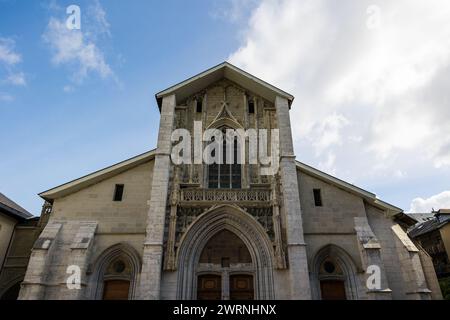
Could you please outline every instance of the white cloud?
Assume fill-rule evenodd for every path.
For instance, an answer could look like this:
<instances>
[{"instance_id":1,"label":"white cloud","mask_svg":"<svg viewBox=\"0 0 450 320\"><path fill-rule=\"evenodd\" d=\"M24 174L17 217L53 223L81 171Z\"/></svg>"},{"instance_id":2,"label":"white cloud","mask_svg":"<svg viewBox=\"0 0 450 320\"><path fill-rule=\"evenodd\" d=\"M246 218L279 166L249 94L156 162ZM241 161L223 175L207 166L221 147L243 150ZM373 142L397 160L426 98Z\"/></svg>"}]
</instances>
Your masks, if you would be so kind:
<instances>
[{"instance_id":1,"label":"white cloud","mask_svg":"<svg viewBox=\"0 0 450 320\"><path fill-rule=\"evenodd\" d=\"M249 11L253 8L258 4L259 0L217 0L213 3L214 9L210 14L213 18L225 20L233 23L238 22L248 15Z\"/></svg>"},{"instance_id":2,"label":"white cloud","mask_svg":"<svg viewBox=\"0 0 450 320\"><path fill-rule=\"evenodd\" d=\"M445 209L450 209L450 191L445 191L443 192L425 199L419 197L414 199L411 203L410 207L409 212L416 213L422 213L431 212L434 208L434 210Z\"/></svg>"},{"instance_id":3,"label":"white cloud","mask_svg":"<svg viewBox=\"0 0 450 320\"><path fill-rule=\"evenodd\" d=\"M26 84L26 78L24 73L18 70L17 65L22 62L22 57L20 53L16 49L16 45L15 41L11 38L0 38L0 85L25 86ZM14 99L14 97L8 93L4 92L0 92L0 101L7 102L12 102Z\"/></svg>"},{"instance_id":4,"label":"white cloud","mask_svg":"<svg viewBox=\"0 0 450 320\"><path fill-rule=\"evenodd\" d=\"M67 93L70 93L74 91L75 89L74 87L69 85L65 85L63 88L63 91Z\"/></svg>"},{"instance_id":5,"label":"white cloud","mask_svg":"<svg viewBox=\"0 0 450 320\"><path fill-rule=\"evenodd\" d=\"M12 102L14 99L14 97L7 93L1 92L0 93L0 101L7 102Z\"/></svg>"},{"instance_id":6,"label":"white cloud","mask_svg":"<svg viewBox=\"0 0 450 320\"><path fill-rule=\"evenodd\" d=\"M322 154L323 151L329 148L334 145L341 145L343 142L342 129L350 123L343 115L334 113L330 115L323 119L320 123L316 123L312 130L314 138L313 141L313 145L316 149L318 155Z\"/></svg>"},{"instance_id":7,"label":"white cloud","mask_svg":"<svg viewBox=\"0 0 450 320\"><path fill-rule=\"evenodd\" d=\"M114 74L110 66L106 61L104 54L100 48L98 42L98 37L103 34L109 34L109 25L107 21L105 12L97 0L88 9L85 15L82 10L83 23L80 30L71 30L66 27L65 20L51 17L46 30L43 35L44 41L49 44L52 50L52 62L56 65L66 65L71 71L71 80L77 84L81 84L86 77L91 73L95 73L102 78L115 78Z\"/></svg>"},{"instance_id":8,"label":"white cloud","mask_svg":"<svg viewBox=\"0 0 450 320\"><path fill-rule=\"evenodd\" d=\"M15 52L15 41L11 39L7 38L0 38L0 62L10 66L18 63L22 61L21 55L19 53Z\"/></svg>"},{"instance_id":9,"label":"white cloud","mask_svg":"<svg viewBox=\"0 0 450 320\"><path fill-rule=\"evenodd\" d=\"M94 0L88 8L88 16L87 14L88 22L87 27L89 27L88 32L94 36L106 34L106 35L111 36L110 29L110 25L106 17L106 13L98 0Z\"/></svg>"},{"instance_id":10,"label":"white cloud","mask_svg":"<svg viewBox=\"0 0 450 320\"><path fill-rule=\"evenodd\" d=\"M322 161L318 163L318 169L333 175L334 174L336 173L335 163L336 159L336 155L331 152L329 152L326 157L325 161Z\"/></svg>"},{"instance_id":11,"label":"white cloud","mask_svg":"<svg viewBox=\"0 0 450 320\"><path fill-rule=\"evenodd\" d=\"M251 16L242 45L229 58L230 62L294 94L296 98L291 111L297 153L301 161L307 159L314 164L333 170L351 180L357 181L369 176L380 180L393 175L399 178L405 178L405 172L414 172L419 165L423 170L450 169L450 78L450 2L446 0L434 0L432 6L421 0L335 1L331 0L262 0ZM381 22L379 29L369 29L367 8L374 3L381 9Z\"/></svg>"},{"instance_id":12,"label":"white cloud","mask_svg":"<svg viewBox=\"0 0 450 320\"><path fill-rule=\"evenodd\" d=\"M407 177L405 176L407 175L404 171L400 170L395 170L393 174L394 176L395 177L400 179L401 178Z\"/></svg>"},{"instance_id":13,"label":"white cloud","mask_svg":"<svg viewBox=\"0 0 450 320\"><path fill-rule=\"evenodd\" d=\"M22 72L19 72L15 73L10 73L7 77L4 82L10 84L20 86L25 86L26 84L25 74Z\"/></svg>"}]
</instances>

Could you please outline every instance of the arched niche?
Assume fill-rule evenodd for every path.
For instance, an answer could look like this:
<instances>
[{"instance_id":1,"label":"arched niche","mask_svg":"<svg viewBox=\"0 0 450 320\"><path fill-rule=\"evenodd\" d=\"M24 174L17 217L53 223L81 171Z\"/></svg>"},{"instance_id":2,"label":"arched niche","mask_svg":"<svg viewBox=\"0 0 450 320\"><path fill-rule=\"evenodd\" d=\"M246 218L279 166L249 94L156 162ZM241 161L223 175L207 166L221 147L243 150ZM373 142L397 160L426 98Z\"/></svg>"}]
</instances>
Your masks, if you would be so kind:
<instances>
[{"instance_id":1,"label":"arched niche","mask_svg":"<svg viewBox=\"0 0 450 320\"><path fill-rule=\"evenodd\" d=\"M119 243L108 248L97 258L93 268L94 271L90 282L92 299L100 300L104 298L115 298L111 296L105 296L107 290L128 290L128 297L122 297L131 300L136 297L137 278L140 272L141 264L139 255L134 248L127 244Z\"/></svg>"},{"instance_id":2,"label":"arched niche","mask_svg":"<svg viewBox=\"0 0 450 320\"><path fill-rule=\"evenodd\" d=\"M324 283L331 286L333 282L336 284L336 289L339 290L341 284L344 291L345 289L345 299L350 300L358 299L357 270L355 264L347 252L341 248L333 244L329 244L318 251L315 256L312 264L311 277L312 294L314 299L322 299L322 290L325 288Z\"/></svg>"}]
</instances>

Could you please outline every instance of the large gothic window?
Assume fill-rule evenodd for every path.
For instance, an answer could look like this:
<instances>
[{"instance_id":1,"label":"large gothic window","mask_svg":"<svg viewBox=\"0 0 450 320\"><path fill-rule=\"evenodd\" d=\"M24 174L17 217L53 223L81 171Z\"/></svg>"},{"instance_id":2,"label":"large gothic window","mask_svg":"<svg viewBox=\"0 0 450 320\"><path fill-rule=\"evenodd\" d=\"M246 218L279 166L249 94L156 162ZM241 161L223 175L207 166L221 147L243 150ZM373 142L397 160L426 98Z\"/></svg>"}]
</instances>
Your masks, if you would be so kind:
<instances>
[{"instance_id":1,"label":"large gothic window","mask_svg":"<svg viewBox=\"0 0 450 320\"><path fill-rule=\"evenodd\" d=\"M219 188L220 189L241 189L241 170L242 172L241 164L238 163L238 142L236 137L234 138L232 150L227 150L227 145L225 137L226 133L226 128L221 129L223 133L222 158L222 164L212 164L208 166L208 187L215 189ZM232 164L227 164L227 151L233 153L233 159Z\"/></svg>"}]
</instances>

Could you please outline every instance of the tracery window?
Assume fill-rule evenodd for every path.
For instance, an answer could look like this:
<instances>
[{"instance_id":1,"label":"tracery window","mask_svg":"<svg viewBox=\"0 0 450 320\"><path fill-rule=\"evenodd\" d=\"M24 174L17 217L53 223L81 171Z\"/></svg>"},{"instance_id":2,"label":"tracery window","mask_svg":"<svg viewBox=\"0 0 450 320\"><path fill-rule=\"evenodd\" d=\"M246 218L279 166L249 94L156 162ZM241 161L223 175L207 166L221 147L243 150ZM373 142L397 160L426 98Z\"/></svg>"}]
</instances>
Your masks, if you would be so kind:
<instances>
[{"instance_id":1,"label":"tracery window","mask_svg":"<svg viewBox=\"0 0 450 320\"><path fill-rule=\"evenodd\" d=\"M208 187L214 189L241 189L241 183L242 169L241 164L238 163L238 144L237 137L234 137L233 146L232 150L227 151L226 133L226 128L222 128L223 137L222 150L222 164L214 164L208 165ZM227 152L232 152L233 160L231 164L226 163L227 156ZM211 155L215 156L214 154Z\"/></svg>"}]
</instances>

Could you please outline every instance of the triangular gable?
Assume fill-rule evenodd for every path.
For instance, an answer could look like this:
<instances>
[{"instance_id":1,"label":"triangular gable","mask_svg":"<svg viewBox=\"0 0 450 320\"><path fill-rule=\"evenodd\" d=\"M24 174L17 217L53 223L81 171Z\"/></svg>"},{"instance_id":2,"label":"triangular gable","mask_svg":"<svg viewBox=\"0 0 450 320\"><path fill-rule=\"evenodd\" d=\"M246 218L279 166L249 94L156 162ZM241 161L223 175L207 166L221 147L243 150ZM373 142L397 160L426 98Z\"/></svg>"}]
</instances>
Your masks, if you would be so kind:
<instances>
[{"instance_id":1,"label":"triangular gable","mask_svg":"<svg viewBox=\"0 0 450 320\"><path fill-rule=\"evenodd\" d=\"M202 90L212 83L216 82L224 78L228 79L252 92L259 95L269 101L274 103L277 96L283 97L287 99L290 106L294 98L292 95L262 80L227 62L224 62L218 65L164 90L155 95L159 108L161 108L162 102L162 98L172 94L176 94L177 103L183 101L188 97Z\"/></svg>"}]
</instances>

